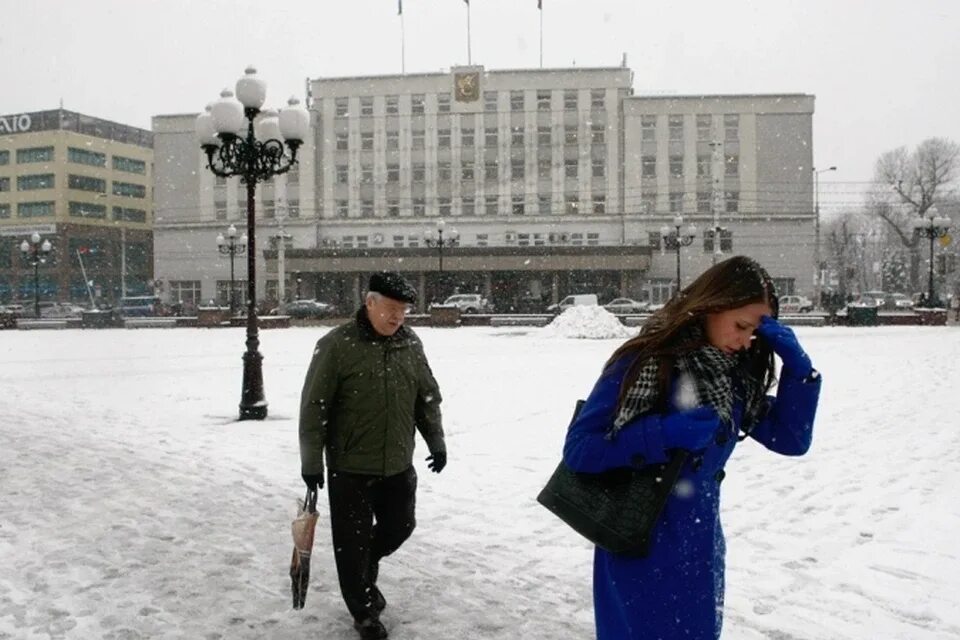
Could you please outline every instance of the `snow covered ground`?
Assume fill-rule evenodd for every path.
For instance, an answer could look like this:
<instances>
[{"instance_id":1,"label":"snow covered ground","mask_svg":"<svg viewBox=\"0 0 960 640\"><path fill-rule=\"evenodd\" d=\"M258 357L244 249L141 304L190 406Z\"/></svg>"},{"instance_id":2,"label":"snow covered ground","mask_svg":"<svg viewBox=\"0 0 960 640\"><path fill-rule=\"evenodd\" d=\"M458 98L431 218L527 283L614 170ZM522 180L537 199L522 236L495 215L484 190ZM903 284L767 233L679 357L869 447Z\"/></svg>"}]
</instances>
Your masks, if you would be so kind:
<instances>
[{"instance_id":1,"label":"snow covered ground","mask_svg":"<svg viewBox=\"0 0 960 640\"><path fill-rule=\"evenodd\" d=\"M297 638L354 639L356 635L338 593L323 502L306 609L293 612L289 593L290 525L301 490L295 416L301 383L319 329L272 330L261 333L270 418L263 422L236 423L244 333L239 330L144 330L0 332L0 638ZM783 459L745 441L729 463L723 498L728 557L725 639L960 639L960 480L960 432L955 394L960 390L960 328L798 328L799 336L826 377L813 448L806 458ZM621 341L560 339L538 329L419 329L443 392L450 464L440 476L426 472L422 442L417 451L419 527L403 549L383 563L380 583L389 603L383 619L393 638L430 640L442 638L557 640L592 638L591 549L533 500L558 460L573 401L587 393L603 361Z\"/></svg>"}]
</instances>

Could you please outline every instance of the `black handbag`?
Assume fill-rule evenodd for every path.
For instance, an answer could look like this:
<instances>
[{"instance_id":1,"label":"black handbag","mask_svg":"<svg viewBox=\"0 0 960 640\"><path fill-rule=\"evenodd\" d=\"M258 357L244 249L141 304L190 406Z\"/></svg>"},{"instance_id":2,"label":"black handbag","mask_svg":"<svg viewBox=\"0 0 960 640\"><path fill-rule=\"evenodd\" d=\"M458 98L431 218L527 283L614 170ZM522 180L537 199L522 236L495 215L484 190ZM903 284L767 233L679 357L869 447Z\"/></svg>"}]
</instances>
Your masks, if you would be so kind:
<instances>
[{"instance_id":1,"label":"black handbag","mask_svg":"<svg viewBox=\"0 0 960 640\"><path fill-rule=\"evenodd\" d=\"M538 502L595 545L615 554L643 557L648 554L653 529L679 477L689 452L676 449L666 464L647 465L639 468L618 468L599 474L574 472L561 461L537 498ZM574 421L584 402L579 400L574 413Z\"/></svg>"}]
</instances>

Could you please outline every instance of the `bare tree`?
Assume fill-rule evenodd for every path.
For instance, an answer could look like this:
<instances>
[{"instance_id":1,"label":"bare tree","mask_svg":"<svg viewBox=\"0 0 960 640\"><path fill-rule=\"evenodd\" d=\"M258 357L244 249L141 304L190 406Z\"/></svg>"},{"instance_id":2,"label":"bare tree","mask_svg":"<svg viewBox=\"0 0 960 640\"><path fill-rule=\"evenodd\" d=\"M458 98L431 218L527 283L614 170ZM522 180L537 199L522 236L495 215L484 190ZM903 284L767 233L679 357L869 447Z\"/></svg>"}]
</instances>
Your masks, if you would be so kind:
<instances>
[{"instance_id":1,"label":"bare tree","mask_svg":"<svg viewBox=\"0 0 960 640\"><path fill-rule=\"evenodd\" d=\"M837 293L844 299L855 290L865 290L868 286L868 281L872 265L871 260L873 256L869 246L870 242L879 235L869 219L862 213L847 212L829 222L825 228L826 236L827 259L837 276Z\"/></svg>"},{"instance_id":2,"label":"bare tree","mask_svg":"<svg viewBox=\"0 0 960 640\"><path fill-rule=\"evenodd\" d=\"M910 283L913 290L918 289L920 256L919 238L913 231L910 220L923 216L933 206L956 196L951 193L960 174L960 145L946 138L930 138L920 143L911 154L904 146L887 152L878 158L875 167L875 181L885 186L876 188L869 196L868 210L886 224L892 233L910 253Z\"/></svg>"}]
</instances>

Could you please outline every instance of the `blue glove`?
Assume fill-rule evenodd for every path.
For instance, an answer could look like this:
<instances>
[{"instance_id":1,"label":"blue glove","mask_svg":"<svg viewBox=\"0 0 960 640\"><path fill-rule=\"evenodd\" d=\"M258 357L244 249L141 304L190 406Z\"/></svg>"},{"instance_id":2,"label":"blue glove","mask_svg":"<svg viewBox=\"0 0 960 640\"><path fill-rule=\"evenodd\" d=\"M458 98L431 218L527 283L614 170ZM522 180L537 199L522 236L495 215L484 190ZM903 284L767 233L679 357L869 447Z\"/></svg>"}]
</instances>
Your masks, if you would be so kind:
<instances>
[{"instance_id":1,"label":"blue glove","mask_svg":"<svg viewBox=\"0 0 960 640\"><path fill-rule=\"evenodd\" d=\"M755 333L764 339L781 359L784 367L794 376L801 378L807 377L813 370L811 360L800 345L792 329L780 323L774 318L764 315Z\"/></svg>"},{"instance_id":2,"label":"blue glove","mask_svg":"<svg viewBox=\"0 0 960 640\"><path fill-rule=\"evenodd\" d=\"M661 432L665 448L677 448L693 451L705 449L713 439L720 426L720 418L715 409L708 406L702 406L696 408L668 415L661 419Z\"/></svg>"}]
</instances>

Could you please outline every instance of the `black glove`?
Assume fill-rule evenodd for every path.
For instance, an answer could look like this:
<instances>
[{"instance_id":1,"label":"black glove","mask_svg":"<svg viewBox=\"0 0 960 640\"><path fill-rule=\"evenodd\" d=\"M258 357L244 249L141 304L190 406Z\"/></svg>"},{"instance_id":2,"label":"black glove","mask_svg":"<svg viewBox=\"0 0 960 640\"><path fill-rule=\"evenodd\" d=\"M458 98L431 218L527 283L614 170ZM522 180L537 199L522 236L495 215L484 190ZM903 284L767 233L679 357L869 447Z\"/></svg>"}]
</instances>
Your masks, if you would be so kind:
<instances>
[{"instance_id":1,"label":"black glove","mask_svg":"<svg viewBox=\"0 0 960 640\"><path fill-rule=\"evenodd\" d=\"M308 489L315 491L318 489L322 489L324 485L323 473L318 474L301 474L302 478Z\"/></svg>"},{"instance_id":2,"label":"black glove","mask_svg":"<svg viewBox=\"0 0 960 640\"><path fill-rule=\"evenodd\" d=\"M425 459L428 461L428 468L435 473L439 473L443 470L447 463L447 454L445 450L434 452Z\"/></svg>"}]
</instances>

